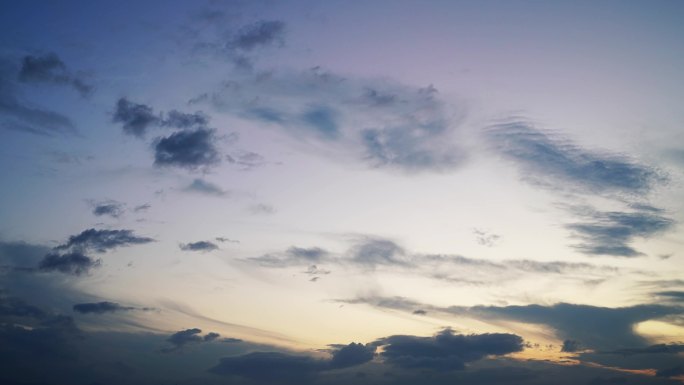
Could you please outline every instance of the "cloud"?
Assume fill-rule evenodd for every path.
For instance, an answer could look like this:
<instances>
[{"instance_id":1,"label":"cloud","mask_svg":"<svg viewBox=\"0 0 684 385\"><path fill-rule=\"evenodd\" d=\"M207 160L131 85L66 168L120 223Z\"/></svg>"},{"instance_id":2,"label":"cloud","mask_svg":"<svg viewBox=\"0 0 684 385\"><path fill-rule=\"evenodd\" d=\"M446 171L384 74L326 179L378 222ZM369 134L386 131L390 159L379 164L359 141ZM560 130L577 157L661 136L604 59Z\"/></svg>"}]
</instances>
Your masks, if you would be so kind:
<instances>
[{"instance_id":1,"label":"cloud","mask_svg":"<svg viewBox=\"0 0 684 385\"><path fill-rule=\"evenodd\" d=\"M377 238L368 238L353 246L349 252L350 257L354 262L364 266L373 267L380 265L385 265L400 266L409 264L406 258L407 254L405 250L394 242L389 240Z\"/></svg>"},{"instance_id":2,"label":"cloud","mask_svg":"<svg viewBox=\"0 0 684 385\"><path fill-rule=\"evenodd\" d=\"M635 332L634 327L637 323L662 318L667 316L684 314L684 308L679 307L648 304L625 307L613 308L564 303L548 306L538 305L510 306L500 307L494 306L450 307L445 310L454 314L467 315L479 320L499 320L504 319L527 323L547 325L556 330L557 336L564 340L572 340L588 348L608 350L616 348L646 346L646 339Z\"/></svg>"},{"instance_id":3,"label":"cloud","mask_svg":"<svg viewBox=\"0 0 684 385\"><path fill-rule=\"evenodd\" d=\"M479 229L473 229L473 232L476 237L477 244L484 246L491 247L495 246L498 242L500 240L501 236L497 234L491 233L487 231Z\"/></svg>"},{"instance_id":4,"label":"cloud","mask_svg":"<svg viewBox=\"0 0 684 385\"><path fill-rule=\"evenodd\" d=\"M146 211L152 207L151 204L147 203L144 204L140 205L139 205L134 208L133 211L137 213L137 212L141 212Z\"/></svg>"},{"instance_id":5,"label":"cloud","mask_svg":"<svg viewBox=\"0 0 684 385\"><path fill-rule=\"evenodd\" d=\"M167 126L186 129L197 126L202 127L206 126L209 122L209 117L200 111L193 113L185 113L175 110L171 110L167 115L161 122L162 125Z\"/></svg>"},{"instance_id":6,"label":"cloud","mask_svg":"<svg viewBox=\"0 0 684 385\"><path fill-rule=\"evenodd\" d=\"M372 344L363 344L353 342L347 345L337 345L333 347L337 348L331 352L332 357L329 364L331 368L336 369L346 368L363 364L372 360L375 355L376 346Z\"/></svg>"},{"instance_id":7,"label":"cloud","mask_svg":"<svg viewBox=\"0 0 684 385\"><path fill-rule=\"evenodd\" d=\"M21 82L30 83L49 83L59 85L65 85L71 87L83 96L87 96L93 91L94 87L88 84L80 77L68 70L64 62L54 53L48 53L40 56L26 55L22 60L21 67L18 78Z\"/></svg>"},{"instance_id":8,"label":"cloud","mask_svg":"<svg viewBox=\"0 0 684 385\"><path fill-rule=\"evenodd\" d=\"M180 244L179 246L181 250L186 251L197 251L206 252L215 250L219 249L217 245L209 241L199 241L197 242L193 242L185 244Z\"/></svg>"},{"instance_id":9,"label":"cloud","mask_svg":"<svg viewBox=\"0 0 684 385\"><path fill-rule=\"evenodd\" d=\"M570 211L588 221L569 224L565 227L572 231L575 236L583 241L574 247L586 255L607 255L621 257L636 257L644 254L628 245L636 237L647 238L666 232L674 226L674 221L663 216L650 212L602 212L587 208L574 208Z\"/></svg>"},{"instance_id":10,"label":"cloud","mask_svg":"<svg viewBox=\"0 0 684 385\"><path fill-rule=\"evenodd\" d=\"M105 252L112 249L134 245L143 244L154 242L152 238L138 236L131 230L124 229L120 230L98 230L91 228L84 231L77 235L71 236L65 244L56 247L57 250L69 249L71 248L81 250L93 250L97 252Z\"/></svg>"},{"instance_id":11,"label":"cloud","mask_svg":"<svg viewBox=\"0 0 684 385\"><path fill-rule=\"evenodd\" d=\"M577 341L573 340L564 340L562 345L561 348L561 352L576 352L580 350L581 346Z\"/></svg>"},{"instance_id":12,"label":"cloud","mask_svg":"<svg viewBox=\"0 0 684 385\"><path fill-rule=\"evenodd\" d=\"M241 243L237 240L235 240L224 237L216 237L215 240L222 243Z\"/></svg>"},{"instance_id":13,"label":"cloud","mask_svg":"<svg viewBox=\"0 0 684 385\"><path fill-rule=\"evenodd\" d=\"M184 188L184 191L192 192L196 192L208 195L219 196L224 196L228 194L228 192L224 190L219 186L199 178L195 178L191 184Z\"/></svg>"},{"instance_id":14,"label":"cloud","mask_svg":"<svg viewBox=\"0 0 684 385\"><path fill-rule=\"evenodd\" d=\"M54 248L47 254L43 258L38 264L38 269L42 271L56 271L67 274L80 275L87 273L94 268L99 267L102 261L94 259L85 253L91 251L102 253L114 249L139 244L143 244L154 242L153 238L142 237L135 235L132 230L105 230L87 229L77 235L70 236L67 242Z\"/></svg>"},{"instance_id":15,"label":"cloud","mask_svg":"<svg viewBox=\"0 0 684 385\"><path fill-rule=\"evenodd\" d=\"M326 362L322 360L317 360L308 356L292 355L284 353L274 352L253 352L245 355L221 358L219 364L209 369L209 372L220 375L226 375L239 376L258 381L265 381L271 383L298 383L309 380L313 375L327 367Z\"/></svg>"},{"instance_id":16,"label":"cloud","mask_svg":"<svg viewBox=\"0 0 684 385\"><path fill-rule=\"evenodd\" d=\"M283 37L285 30L285 22L274 20L262 20L246 26L242 27L232 39L229 45L230 47L246 51L250 51L260 47L276 44L283 44Z\"/></svg>"},{"instance_id":17,"label":"cloud","mask_svg":"<svg viewBox=\"0 0 684 385\"><path fill-rule=\"evenodd\" d=\"M303 264L308 265L318 263L325 261L329 254L326 250L317 247L309 248L303 248L292 246L283 253L273 254L267 254L257 257L248 258L248 260L265 267L277 267L277 268L301 265Z\"/></svg>"},{"instance_id":18,"label":"cloud","mask_svg":"<svg viewBox=\"0 0 684 385\"><path fill-rule=\"evenodd\" d=\"M384 346L380 356L389 364L407 369L420 368L444 371L453 370L463 370L466 364L490 356L502 355L523 351L523 339L518 335L499 333L463 335L453 333L452 329L446 329L431 337L422 337L402 335L398 335L387 337L377 340L376 344Z\"/></svg>"},{"instance_id":19,"label":"cloud","mask_svg":"<svg viewBox=\"0 0 684 385\"><path fill-rule=\"evenodd\" d=\"M24 242L14 242L0 241L0 266L8 265L13 267L26 268L30 268L35 267L40 260L48 253L50 252L50 248L42 245L32 244Z\"/></svg>"},{"instance_id":20,"label":"cloud","mask_svg":"<svg viewBox=\"0 0 684 385\"><path fill-rule=\"evenodd\" d=\"M496 151L518 165L528 182L558 190L574 190L592 193L622 193L630 195L643 195L667 180L666 176L656 169L639 163L625 156L597 150L588 150L553 132L538 129L528 122L522 121L512 121L491 126L486 132L486 137Z\"/></svg>"},{"instance_id":21,"label":"cloud","mask_svg":"<svg viewBox=\"0 0 684 385\"><path fill-rule=\"evenodd\" d=\"M120 312L137 311L139 310L144 311L149 311L156 310L153 308L145 307L141 308L128 306L123 306L115 302L103 301L104 302L86 303L82 303L73 305L72 309L76 312L83 314L100 314Z\"/></svg>"},{"instance_id":22,"label":"cloud","mask_svg":"<svg viewBox=\"0 0 684 385\"><path fill-rule=\"evenodd\" d=\"M254 152L241 152L231 155L226 155L226 160L230 163L235 165L239 167L243 170L250 170L267 164L263 156Z\"/></svg>"},{"instance_id":23,"label":"cloud","mask_svg":"<svg viewBox=\"0 0 684 385\"><path fill-rule=\"evenodd\" d=\"M57 253L48 253L39 263L38 268L42 271L56 271L67 274L77 275L77 276L88 272L92 269L100 266L101 262L100 259L96 260L78 251L69 252L61 254Z\"/></svg>"},{"instance_id":24,"label":"cloud","mask_svg":"<svg viewBox=\"0 0 684 385\"><path fill-rule=\"evenodd\" d=\"M193 130L184 130L176 132L167 137L159 138L154 146L155 154L155 159L154 164L157 166L171 166L184 168L192 170L202 167L208 167L216 164L220 162L220 158L217 150L214 144L214 130L205 128L200 128Z\"/></svg>"},{"instance_id":25,"label":"cloud","mask_svg":"<svg viewBox=\"0 0 684 385\"><path fill-rule=\"evenodd\" d=\"M250 206L249 209L252 214L258 214L256 215L263 214L274 214L277 210L271 205L263 203L258 203L260 204L255 204Z\"/></svg>"},{"instance_id":26,"label":"cloud","mask_svg":"<svg viewBox=\"0 0 684 385\"><path fill-rule=\"evenodd\" d=\"M411 87L385 79L347 78L315 67L304 72L280 71L258 72L236 75L232 81L224 83L220 88L203 99L221 110L242 118L258 122L268 127L280 128L302 142L312 143L312 148L322 148L347 159L351 156L374 168L393 169L409 173L429 171L436 172L452 171L466 160L466 150L458 144L456 134L462 112L454 112L440 98L435 87Z\"/></svg>"},{"instance_id":27,"label":"cloud","mask_svg":"<svg viewBox=\"0 0 684 385\"><path fill-rule=\"evenodd\" d=\"M138 309L133 307L122 306L117 303L105 301L104 302L75 304L73 307L73 311L83 314L102 314L110 312L111 313L123 311L129 311Z\"/></svg>"},{"instance_id":28,"label":"cloud","mask_svg":"<svg viewBox=\"0 0 684 385\"><path fill-rule=\"evenodd\" d=\"M657 296L664 297L676 301L684 301L684 291L663 291L655 293Z\"/></svg>"},{"instance_id":29,"label":"cloud","mask_svg":"<svg viewBox=\"0 0 684 385\"><path fill-rule=\"evenodd\" d=\"M122 127L125 134L132 135L140 138L145 136L149 127L156 126L161 122L160 117L154 114L152 107L144 104L133 103L125 98L120 98L117 102L115 111L113 115L112 121L116 123L123 123Z\"/></svg>"},{"instance_id":30,"label":"cloud","mask_svg":"<svg viewBox=\"0 0 684 385\"><path fill-rule=\"evenodd\" d=\"M214 332L207 333L207 334L201 337L202 330L198 328L193 328L191 329L181 330L171 335L167 340L167 342L171 343L172 347L163 349L162 352L167 353L181 350L187 346L213 341L217 339L220 335Z\"/></svg>"},{"instance_id":31,"label":"cloud","mask_svg":"<svg viewBox=\"0 0 684 385\"><path fill-rule=\"evenodd\" d=\"M16 88L15 79L17 70L14 64L3 58L0 58L0 127L6 129L26 132L41 135L66 134L73 134L77 132L71 119L62 114L36 106L22 99Z\"/></svg>"},{"instance_id":32,"label":"cloud","mask_svg":"<svg viewBox=\"0 0 684 385\"><path fill-rule=\"evenodd\" d=\"M108 201L104 202L96 203L93 206L92 213L96 216L109 216L113 218L119 218L124 212L124 206L122 203L114 201Z\"/></svg>"}]
</instances>

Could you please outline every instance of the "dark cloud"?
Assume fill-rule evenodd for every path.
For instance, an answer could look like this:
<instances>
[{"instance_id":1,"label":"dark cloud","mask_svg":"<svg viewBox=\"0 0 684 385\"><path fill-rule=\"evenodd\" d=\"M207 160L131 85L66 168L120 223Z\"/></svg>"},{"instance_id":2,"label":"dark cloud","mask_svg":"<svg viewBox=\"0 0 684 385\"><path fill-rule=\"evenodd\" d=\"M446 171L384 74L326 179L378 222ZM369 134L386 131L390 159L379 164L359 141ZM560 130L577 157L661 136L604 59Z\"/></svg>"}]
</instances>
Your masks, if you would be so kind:
<instances>
[{"instance_id":1,"label":"dark cloud","mask_svg":"<svg viewBox=\"0 0 684 385\"><path fill-rule=\"evenodd\" d=\"M209 117L201 112L189 113L185 113L175 110L171 110L162 121L162 125L167 126L186 129L186 128L197 127L202 127L206 126L209 122Z\"/></svg>"},{"instance_id":2,"label":"dark cloud","mask_svg":"<svg viewBox=\"0 0 684 385\"><path fill-rule=\"evenodd\" d=\"M149 127L158 125L161 121L160 117L154 113L152 107L144 104L133 103L125 98L120 98L117 102L115 111L113 115L113 122L124 124L122 126L124 133L138 137L143 137L146 133Z\"/></svg>"},{"instance_id":3,"label":"dark cloud","mask_svg":"<svg viewBox=\"0 0 684 385\"><path fill-rule=\"evenodd\" d=\"M201 334L202 330L197 328L193 328L176 332L167 339L167 342L171 343L172 347L163 349L162 352L168 353L181 350L187 346L213 341L217 339L220 335L214 332L210 332L203 336Z\"/></svg>"},{"instance_id":4,"label":"dark cloud","mask_svg":"<svg viewBox=\"0 0 684 385\"><path fill-rule=\"evenodd\" d=\"M665 181L666 177L656 169L639 163L624 156L604 152L588 150L550 131L539 130L529 123L522 121L513 121L492 126L486 131L487 137L498 152L518 164L528 181L555 189L564 189L580 190L596 193L608 193L615 192L633 195L640 195L649 191L655 186Z\"/></svg>"},{"instance_id":5,"label":"dark cloud","mask_svg":"<svg viewBox=\"0 0 684 385\"><path fill-rule=\"evenodd\" d=\"M331 368L336 369L346 368L363 364L372 360L375 355L376 346L372 344L365 344L351 342L350 344L341 346L335 346L336 349L331 352L332 357L329 364Z\"/></svg>"},{"instance_id":6,"label":"dark cloud","mask_svg":"<svg viewBox=\"0 0 684 385\"><path fill-rule=\"evenodd\" d=\"M608 353L623 355L631 355L654 354L678 354L684 352L684 344L678 344L660 344L652 345L647 347L639 348L632 348L616 350Z\"/></svg>"},{"instance_id":7,"label":"dark cloud","mask_svg":"<svg viewBox=\"0 0 684 385\"><path fill-rule=\"evenodd\" d=\"M224 190L219 186L199 178L195 178L191 184L184 188L185 191L192 192L202 193L203 194L217 196L224 196L228 194L228 192Z\"/></svg>"},{"instance_id":8,"label":"dark cloud","mask_svg":"<svg viewBox=\"0 0 684 385\"><path fill-rule=\"evenodd\" d=\"M523 339L517 335L499 333L463 335L454 334L452 330L446 329L432 337L422 337L402 335L391 336L376 341L377 345L382 345L383 349L380 354L386 363L403 368L421 368L439 370L463 370L467 363L489 356L503 355L523 350Z\"/></svg>"},{"instance_id":9,"label":"dark cloud","mask_svg":"<svg viewBox=\"0 0 684 385\"><path fill-rule=\"evenodd\" d=\"M677 367L673 367L665 369L661 369L656 372L656 376L659 377L668 377L666 378L675 377L680 377L684 376L684 366L675 366Z\"/></svg>"},{"instance_id":10,"label":"dark cloud","mask_svg":"<svg viewBox=\"0 0 684 385\"><path fill-rule=\"evenodd\" d=\"M256 48L276 44L282 44L285 30L285 23L281 21L259 21L242 28L232 39L230 46L241 50L250 51Z\"/></svg>"},{"instance_id":11,"label":"dark cloud","mask_svg":"<svg viewBox=\"0 0 684 385\"><path fill-rule=\"evenodd\" d=\"M447 308L446 311L457 314L470 316L477 319L488 320L499 320L504 319L527 323L547 325L555 329L558 337L574 341L588 348L608 350L625 347L646 346L646 339L635 332L634 326L641 322L662 318L667 316L684 314L684 308L672 306L654 305L639 305L628 307L612 308L564 303L548 306L539 305L509 306L501 307L493 306L455 307Z\"/></svg>"},{"instance_id":12,"label":"dark cloud","mask_svg":"<svg viewBox=\"0 0 684 385\"><path fill-rule=\"evenodd\" d=\"M105 230L87 229L77 235L70 236L67 242L54 248L47 254L43 258L38 264L38 269L42 271L56 271L67 274L80 275L88 272L92 269L98 267L102 262L98 259L94 259L85 253L91 251L102 253L114 249L139 244L143 244L154 242L153 238L141 237L134 234L132 230Z\"/></svg>"},{"instance_id":13,"label":"dark cloud","mask_svg":"<svg viewBox=\"0 0 684 385\"><path fill-rule=\"evenodd\" d=\"M75 304L73 307L73 311L83 314L97 314L112 313L116 312L136 310L137 308L133 307L123 306L117 303L105 301L104 302L88 303Z\"/></svg>"},{"instance_id":14,"label":"dark cloud","mask_svg":"<svg viewBox=\"0 0 684 385\"><path fill-rule=\"evenodd\" d=\"M93 206L92 213L96 216L109 216L113 218L119 218L124 212L124 206L122 203L113 201L104 202L96 203Z\"/></svg>"},{"instance_id":15,"label":"dark cloud","mask_svg":"<svg viewBox=\"0 0 684 385\"><path fill-rule=\"evenodd\" d=\"M73 88L83 96L87 96L93 91L94 87L88 84L80 77L68 70L64 62L54 53L50 53L38 56L28 55L22 59L21 67L18 78L21 82L30 83L50 83L58 85L65 85Z\"/></svg>"},{"instance_id":16,"label":"dark cloud","mask_svg":"<svg viewBox=\"0 0 684 385\"><path fill-rule=\"evenodd\" d=\"M197 251L206 252L215 250L219 249L217 245L209 241L199 241L197 242L193 242L185 244L180 244L179 246L181 250L186 251Z\"/></svg>"},{"instance_id":17,"label":"dark cloud","mask_svg":"<svg viewBox=\"0 0 684 385\"><path fill-rule=\"evenodd\" d=\"M16 70L14 64L0 57L0 127L6 129L26 132L41 135L66 134L76 134L74 123L67 117L57 112L51 111L32 104L22 99L17 90L14 81Z\"/></svg>"},{"instance_id":18,"label":"dark cloud","mask_svg":"<svg viewBox=\"0 0 684 385\"><path fill-rule=\"evenodd\" d=\"M78 251L72 251L74 252L62 253L48 253L39 263L38 268L42 271L56 271L67 274L80 275L88 272L92 269L98 267L101 263L100 259L96 260Z\"/></svg>"},{"instance_id":19,"label":"dark cloud","mask_svg":"<svg viewBox=\"0 0 684 385\"><path fill-rule=\"evenodd\" d=\"M2 373L0 381L5 374L29 366L34 370L51 362L63 362L76 358L73 343L83 336L71 318L43 310L25 302L19 298L0 295L0 368Z\"/></svg>"},{"instance_id":20,"label":"dark cloud","mask_svg":"<svg viewBox=\"0 0 684 385\"><path fill-rule=\"evenodd\" d=\"M562 345L561 348L561 352L576 352L580 350L581 346L577 341L573 340L564 340Z\"/></svg>"},{"instance_id":21,"label":"dark cloud","mask_svg":"<svg viewBox=\"0 0 684 385\"><path fill-rule=\"evenodd\" d=\"M98 230L91 228L84 231L77 235L71 236L65 244L56 247L57 250L69 249L88 250L93 250L97 252L105 252L112 249L134 245L143 244L154 242L152 238L138 236L131 230L121 229L123 230Z\"/></svg>"},{"instance_id":22,"label":"dark cloud","mask_svg":"<svg viewBox=\"0 0 684 385\"><path fill-rule=\"evenodd\" d=\"M427 315L427 311L421 309L417 309L412 312L412 314L417 315Z\"/></svg>"},{"instance_id":23,"label":"dark cloud","mask_svg":"<svg viewBox=\"0 0 684 385\"><path fill-rule=\"evenodd\" d=\"M184 130L176 132L167 137L162 138L157 141L154 147L155 153L155 160L154 164L157 166L171 166L185 168L192 170L202 167L206 167L214 165L220 162L220 158L217 150L214 144L214 131L206 128L199 128L194 130Z\"/></svg>"},{"instance_id":24,"label":"dark cloud","mask_svg":"<svg viewBox=\"0 0 684 385\"><path fill-rule=\"evenodd\" d=\"M24 242L12 242L0 241L0 266L8 265L13 267L28 268L35 267L40 260L48 253L49 253L51 248L41 245L32 244Z\"/></svg>"},{"instance_id":25,"label":"dark cloud","mask_svg":"<svg viewBox=\"0 0 684 385\"><path fill-rule=\"evenodd\" d=\"M239 356L221 358L219 364L209 369L212 374L224 375L239 376L258 381L264 381L270 383L301 383L309 380L318 372L327 368L327 362L323 360L318 360L308 356L292 355L284 353L274 352L257 352Z\"/></svg>"},{"instance_id":26,"label":"dark cloud","mask_svg":"<svg viewBox=\"0 0 684 385\"><path fill-rule=\"evenodd\" d=\"M602 212L584 208L574 208L572 212L587 221L569 224L565 226L575 234L582 242L574 247L586 255L607 255L621 257L634 257L644 255L629 245L634 238L649 238L667 231L675 225L674 221L661 215L649 212Z\"/></svg>"},{"instance_id":27,"label":"dark cloud","mask_svg":"<svg viewBox=\"0 0 684 385\"><path fill-rule=\"evenodd\" d=\"M656 293L657 296L669 298L673 300L680 301L684 301L684 291L663 291Z\"/></svg>"}]
</instances>

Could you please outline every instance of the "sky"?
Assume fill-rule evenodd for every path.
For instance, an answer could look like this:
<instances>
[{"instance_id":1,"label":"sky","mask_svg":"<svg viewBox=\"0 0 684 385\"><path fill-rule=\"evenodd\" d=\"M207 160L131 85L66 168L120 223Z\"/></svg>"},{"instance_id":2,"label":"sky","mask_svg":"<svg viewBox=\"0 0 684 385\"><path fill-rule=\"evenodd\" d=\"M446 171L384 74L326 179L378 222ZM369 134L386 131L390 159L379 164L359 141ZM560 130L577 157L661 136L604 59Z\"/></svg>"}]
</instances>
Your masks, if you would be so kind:
<instances>
[{"instance_id":1,"label":"sky","mask_svg":"<svg viewBox=\"0 0 684 385\"><path fill-rule=\"evenodd\" d=\"M684 168L684 25L684 3L677 1L247 1L97 1L0 1L0 299L0 381L4 384L447 384L598 384L678 384L684 382Z\"/></svg>"}]
</instances>

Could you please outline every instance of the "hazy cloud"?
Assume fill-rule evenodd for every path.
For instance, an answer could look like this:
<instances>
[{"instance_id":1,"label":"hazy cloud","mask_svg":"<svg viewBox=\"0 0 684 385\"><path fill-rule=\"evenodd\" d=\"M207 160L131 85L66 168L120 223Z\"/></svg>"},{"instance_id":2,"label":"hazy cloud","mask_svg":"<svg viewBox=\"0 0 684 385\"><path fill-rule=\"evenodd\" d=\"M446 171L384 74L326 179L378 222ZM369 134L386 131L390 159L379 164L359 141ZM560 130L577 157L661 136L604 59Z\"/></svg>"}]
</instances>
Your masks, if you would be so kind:
<instances>
[{"instance_id":1,"label":"hazy cloud","mask_svg":"<svg viewBox=\"0 0 684 385\"><path fill-rule=\"evenodd\" d=\"M185 113L175 110L171 110L161 122L165 126L180 128L189 128L197 126L202 127L206 126L209 122L209 117L200 111L201 112L189 113Z\"/></svg>"},{"instance_id":2,"label":"hazy cloud","mask_svg":"<svg viewBox=\"0 0 684 385\"><path fill-rule=\"evenodd\" d=\"M50 83L58 85L65 85L71 87L83 96L87 96L93 91L94 87L88 84L79 76L68 70L64 62L54 53L47 53L47 54L35 56L31 55L24 56L22 60L21 67L18 78L21 82L30 83Z\"/></svg>"},{"instance_id":3,"label":"hazy cloud","mask_svg":"<svg viewBox=\"0 0 684 385\"><path fill-rule=\"evenodd\" d=\"M574 247L587 255L608 255L622 257L634 257L644 255L628 244L636 237L648 238L671 229L674 225L674 221L663 216L650 212L601 212L586 208L576 208L572 211L586 222L574 223L566 225L582 242Z\"/></svg>"},{"instance_id":4,"label":"hazy cloud","mask_svg":"<svg viewBox=\"0 0 684 385\"><path fill-rule=\"evenodd\" d=\"M228 192L224 190L219 186L215 184L199 178L197 178L192 181L192 183L183 189L186 191L191 192L195 192L209 195L218 196L224 196L228 194Z\"/></svg>"},{"instance_id":5,"label":"hazy cloud","mask_svg":"<svg viewBox=\"0 0 684 385\"><path fill-rule=\"evenodd\" d=\"M246 26L242 27L232 39L230 46L241 50L250 51L259 47L275 44L283 44L283 37L285 30L285 22L274 20L262 20Z\"/></svg>"}]
</instances>

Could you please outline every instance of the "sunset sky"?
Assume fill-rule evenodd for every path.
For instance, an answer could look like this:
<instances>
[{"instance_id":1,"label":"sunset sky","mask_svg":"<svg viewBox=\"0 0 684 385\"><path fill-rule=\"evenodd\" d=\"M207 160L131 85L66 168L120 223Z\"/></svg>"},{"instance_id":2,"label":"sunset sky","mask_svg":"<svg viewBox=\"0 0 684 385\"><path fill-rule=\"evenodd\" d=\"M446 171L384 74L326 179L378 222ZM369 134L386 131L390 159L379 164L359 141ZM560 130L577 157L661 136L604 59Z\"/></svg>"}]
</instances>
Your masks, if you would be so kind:
<instances>
[{"instance_id":1,"label":"sunset sky","mask_svg":"<svg viewBox=\"0 0 684 385\"><path fill-rule=\"evenodd\" d=\"M160 1L2 1L0 7L0 382L4 384L525 384L679 384L684 382L684 121L684 3L680 1Z\"/></svg>"}]
</instances>

